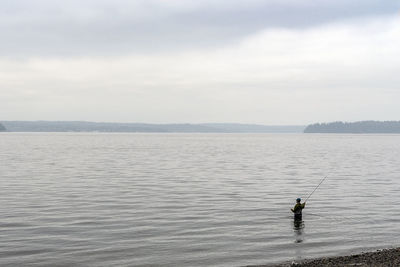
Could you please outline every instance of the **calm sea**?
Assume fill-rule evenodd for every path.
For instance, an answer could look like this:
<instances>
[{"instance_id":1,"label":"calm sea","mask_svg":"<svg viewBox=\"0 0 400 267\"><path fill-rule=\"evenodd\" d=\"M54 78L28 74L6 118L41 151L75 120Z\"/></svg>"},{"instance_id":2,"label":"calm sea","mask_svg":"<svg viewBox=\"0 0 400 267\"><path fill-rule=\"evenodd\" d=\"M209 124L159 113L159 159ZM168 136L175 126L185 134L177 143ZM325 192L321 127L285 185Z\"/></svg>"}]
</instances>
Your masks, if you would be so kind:
<instances>
[{"instance_id":1,"label":"calm sea","mask_svg":"<svg viewBox=\"0 0 400 267\"><path fill-rule=\"evenodd\" d=\"M282 262L321 256L346 254L400 245L400 135L329 135L307 134L114 134L92 133L1 133L0 141L0 266L236 266ZM305 198L326 175L330 175L310 199L303 213L303 224L294 226L290 209L298 196Z\"/></svg>"}]
</instances>

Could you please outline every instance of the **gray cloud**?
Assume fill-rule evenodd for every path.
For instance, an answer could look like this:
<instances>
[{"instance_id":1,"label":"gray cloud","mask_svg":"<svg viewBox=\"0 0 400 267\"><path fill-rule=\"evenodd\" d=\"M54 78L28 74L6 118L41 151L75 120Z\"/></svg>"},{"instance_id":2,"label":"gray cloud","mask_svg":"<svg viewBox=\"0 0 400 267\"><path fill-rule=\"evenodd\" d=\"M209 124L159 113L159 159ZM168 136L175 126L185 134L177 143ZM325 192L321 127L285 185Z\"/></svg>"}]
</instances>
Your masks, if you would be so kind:
<instances>
[{"instance_id":1,"label":"gray cloud","mask_svg":"<svg viewBox=\"0 0 400 267\"><path fill-rule=\"evenodd\" d=\"M400 111L398 103L400 93L398 89L400 62L397 55L400 45L400 18L392 17L369 19L359 19L344 23L335 23L304 29L268 29L221 48L152 55L146 54L134 54L115 57L41 57L24 60L0 59L0 98L3 102L1 113L4 119L27 119L160 122L192 122L227 121L275 124L304 124L317 121L376 119L385 120L395 119Z\"/></svg>"},{"instance_id":2,"label":"gray cloud","mask_svg":"<svg viewBox=\"0 0 400 267\"><path fill-rule=\"evenodd\" d=\"M150 53L220 47L265 29L272 28L306 28L334 21L359 17L385 15L399 13L400 1L390 0L384 2L378 0L334 1L317 0L311 1L278 0L260 1L256 0L244 1L233 0L229 1L216 0L212 1L142 0L133 1L111 0L62 1L58 0L13 0L1 2L0 17L0 32L2 40L0 44L0 56L7 57L52 56L74 56L119 55L127 53Z\"/></svg>"},{"instance_id":3,"label":"gray cloud","mask_svg":"<svg viewBox=\"0 0 400 267\"><path fill-rule=\"evenodd\" d=\"M78 120L144 122L234 122L276 124L304 124L317 121L376 119L384 120L397 119L400 109L398 102L400 95L398 88L400 81L399 71L400 22L398 1L357 0L353 1L243 0L220 1L216 0L145 0L141 1L101 0L71 1L51 0L43 1L2 0L0 6L0 78L1 120Z\"/></svg>"}]
</instances>

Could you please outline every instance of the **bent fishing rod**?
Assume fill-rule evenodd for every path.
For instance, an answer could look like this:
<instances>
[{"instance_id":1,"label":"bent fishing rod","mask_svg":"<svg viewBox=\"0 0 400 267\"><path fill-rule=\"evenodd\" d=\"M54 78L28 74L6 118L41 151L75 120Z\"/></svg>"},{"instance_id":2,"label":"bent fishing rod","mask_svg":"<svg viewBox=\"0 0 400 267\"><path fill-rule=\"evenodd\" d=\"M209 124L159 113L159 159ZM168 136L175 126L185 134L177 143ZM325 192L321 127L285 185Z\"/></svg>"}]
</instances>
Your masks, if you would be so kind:
<instances>
[{"instance_id":1,"label":"bent fishing rod","mask_svg":"<svg viewBox=\"0 0 400 267\"><path fill-rule=\"evenodd\" d=\"M329 175L325 176L317 186L307 198L304 202L306 202L316 190L328 176Z\"/></svg>"}]
</instances>

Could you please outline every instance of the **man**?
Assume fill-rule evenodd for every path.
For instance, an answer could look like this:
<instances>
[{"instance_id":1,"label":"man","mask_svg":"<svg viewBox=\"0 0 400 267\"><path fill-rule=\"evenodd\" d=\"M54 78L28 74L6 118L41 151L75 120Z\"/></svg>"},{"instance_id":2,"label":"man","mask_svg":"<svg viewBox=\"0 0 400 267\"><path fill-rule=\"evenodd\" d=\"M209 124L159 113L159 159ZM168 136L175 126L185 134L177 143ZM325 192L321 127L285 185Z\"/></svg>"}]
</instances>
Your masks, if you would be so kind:
<instances>
[{"instance_id":1,"label":"man","mask_svg":"<svg viewBox=\"0 0 400 267\"><path fill-rule=\"evenodd\" d=\"M300 202L301 202L301 199L299 198L296 199L296 204L293 209L290 210L294 213L294 220L297 221L301 221L302 219L302 209L306 208L305 207L306 202L305 201L302 205Z\"/></svg>"}]
</instances>

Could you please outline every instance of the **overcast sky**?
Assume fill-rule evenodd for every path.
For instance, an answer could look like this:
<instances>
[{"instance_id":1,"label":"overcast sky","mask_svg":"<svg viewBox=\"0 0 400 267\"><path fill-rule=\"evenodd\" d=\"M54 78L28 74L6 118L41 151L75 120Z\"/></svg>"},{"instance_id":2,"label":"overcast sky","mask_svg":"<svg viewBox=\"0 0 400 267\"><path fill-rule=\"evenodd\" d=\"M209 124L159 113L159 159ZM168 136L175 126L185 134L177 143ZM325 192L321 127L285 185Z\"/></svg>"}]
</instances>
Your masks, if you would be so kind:
<instances>
[{"instance_id":1,"label":"overcast sky","mask_svg":"<svg viewBox=\"0 0 400 267\"><path fill-rule=\"evenodd\" d=\"M278 125L336 121L381 120L400 120L400 0L394 0L200 0L0 0L0 120L74 120L122 122L172 123L231 122Z\"/></svg>"}]
</instances>

